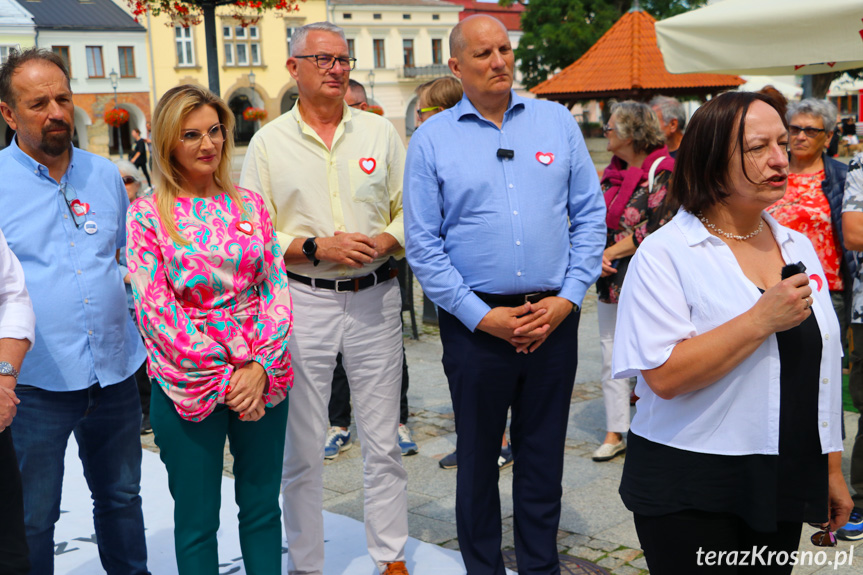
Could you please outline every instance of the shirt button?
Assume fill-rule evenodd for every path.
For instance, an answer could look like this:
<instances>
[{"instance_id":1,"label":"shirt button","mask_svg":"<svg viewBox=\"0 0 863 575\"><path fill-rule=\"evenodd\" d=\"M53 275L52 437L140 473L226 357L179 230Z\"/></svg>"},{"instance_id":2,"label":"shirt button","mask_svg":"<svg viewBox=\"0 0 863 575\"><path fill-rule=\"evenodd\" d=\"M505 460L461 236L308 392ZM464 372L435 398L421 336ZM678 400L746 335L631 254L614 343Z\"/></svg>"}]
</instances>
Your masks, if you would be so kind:
<instances>
[{"instance_id":1,"label":"shirt button","mask_svg":"<svg viewBox=\"0 0 863 575\"><path fill-rule=\"evenodd\" d=\"M521 245L521 242L520 241L516 241L516 245L519 246Z\"/></svg>"},{"instance_id":2,"label":"shirt button","mask_svg":"<svg viewBox=\"0 0 863 575\"><path fill-rule=\"evenodd\" d=\"M75 246L75 243L74 242L70 242L70 246L73 247Z\"/></svg>"},{"instance_id":3,"label":"shirt button","mask_svg":"<svg viewBox=\"0 0 863 575\"><path fill-rule=\"evenodd\" d=\"M509 188L512 189L514 187L513 184L509 184Z\"/></svg>"},{"instance_id":4,"label":"shirt button","mask_svg":"<svg viewBox=\"0 0 863 575\"><path fill-rule=\"evenodd\" d=\"M829 340L829 333L827 334L825 334L824 338L825 340Z\"/></svg>"},{"instance_id":5,"label":"shirt button","mask_svg":"<svg viewBox=\"0 0 863 575\"><path fill-rule=\"evenodd\" d=\"M522 273L520 270L518 273L517 271L517 276L521 276L522 274Z\"/></svg>"},{"instance_id":6,"label":"shirt button","mask_svg":"<svg viewBox=\"0 0 863 575\"><path fill-rule=\"evenodd\" d=\"M77 270L77 274L80 275L82 274L82 271L81 270Z\"/></svg>"},{"instance_id":7,"label":"shirt button","mask_svg":"<svg viewBox=\"0 0 863 575\"><path fill-rule=\"evenodd\" d=\"M515 215L518 215L518 211L513 211L514 216Z\"/></svg>"},{"instance_id":8,"label":"shirt button","mask_svg":"<svg viewBox=\"0 0 863 575\"><path fill-rule=\"evenodd\" d=\"M827 428L828 426L828 422L822 422L822 427Z\"/></svg>"},{"instance_id":9,"label":"shirt button","mask_svg":"<svg viewBox=\"0 0 863 575\"><path fill-rule=\"evenodd\" d=\"M88 335L93 335L93 331L92 330L88 330Z\"/></svg>"},{"instance_id":10,"label":"shirt button","mask_svg":"<svg viewBox=\"0 0 863 575\"><path fill-rule=\"evenodd\" d=\"M823 384L825 384L829 383L829 378L823 378L822 381Z\"/></svg>"},{"instance_id":11,"label":"shirt button","mask_svg":"<svg viewBox=\"0 0 863 575\"><path fill-rule=\"evenodd\" d=\"M63 214L63 218L65 219L68 219L68 214Z\"/></svg>"},{"instance_id":12,"label":"shirt button","mask_svg":"<svg viewBox=\"0 0 863 575\"><path fill-rule=\"evenodd\" d=\"M85 304L88 304L89 303L89 299L85 298L84 301Z\"/></svg>"}]
</instances>

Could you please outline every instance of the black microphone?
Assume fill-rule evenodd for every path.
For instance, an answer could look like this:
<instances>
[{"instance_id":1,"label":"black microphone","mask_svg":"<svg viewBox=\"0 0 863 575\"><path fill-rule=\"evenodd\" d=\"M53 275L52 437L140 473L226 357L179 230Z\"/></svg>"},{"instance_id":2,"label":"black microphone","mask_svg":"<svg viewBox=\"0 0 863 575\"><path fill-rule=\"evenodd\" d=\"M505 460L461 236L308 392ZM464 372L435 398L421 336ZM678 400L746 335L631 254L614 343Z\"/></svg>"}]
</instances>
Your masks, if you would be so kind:
<instances>
[{"instance_id":1,"label":"black microphone","mask_svg":"<svg viewBox=\"0 0 863 575\"><path fill-rule=\"evenodd\" d=\"M514 150L499 148L497 151L497 157L502 159L505 158L510 160L514 158Z\"/></svg>"}]
</instances>

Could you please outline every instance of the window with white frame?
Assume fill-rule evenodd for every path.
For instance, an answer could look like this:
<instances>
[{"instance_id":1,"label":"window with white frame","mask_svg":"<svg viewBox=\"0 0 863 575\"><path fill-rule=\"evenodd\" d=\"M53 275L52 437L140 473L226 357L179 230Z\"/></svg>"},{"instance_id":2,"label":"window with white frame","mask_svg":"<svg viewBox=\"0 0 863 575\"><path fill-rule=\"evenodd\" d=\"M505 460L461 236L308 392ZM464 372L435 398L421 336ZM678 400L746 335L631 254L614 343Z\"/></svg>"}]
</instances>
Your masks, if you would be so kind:
<instances>
[{"instance_id":1,"label":"window with white frame","mask_svg":"<svg viewBox=\"0 0 863 575\"><path fill-rule=\"evenodd\" d=\"M182 67L191 66L195 66L194 46L191 27L175 26L175 39L177 58L177 66Z\"/></svg>"},{"instance_id":2,"label":"window with white frame","mask_svg":"<svg viewBox=\"0 0 863 575\"><path fill-rule=\"evenodd\" d=\"M261 53L260 30L258 26L252 25L245 27L237 25L222 25L226 66L240 66L261 65L262 60Z\"/></svg>"}]
</instances>

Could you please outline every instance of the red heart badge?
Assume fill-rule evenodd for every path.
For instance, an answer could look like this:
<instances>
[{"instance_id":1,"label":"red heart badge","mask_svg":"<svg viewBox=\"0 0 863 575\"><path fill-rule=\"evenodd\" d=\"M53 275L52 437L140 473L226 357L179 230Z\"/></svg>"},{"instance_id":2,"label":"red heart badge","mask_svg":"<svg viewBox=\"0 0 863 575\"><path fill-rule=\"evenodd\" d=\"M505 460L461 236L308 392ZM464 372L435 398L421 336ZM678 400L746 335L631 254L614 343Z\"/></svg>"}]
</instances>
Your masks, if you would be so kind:
<instances>
[{"instance_id":1,"label":"red heart badge","mask_svg":"<svg viewBox=\"0 0 863 575\"><path fill-rule=\"evenodd\" d=\"M536 158L541 164L546 165L550 165L554 160L554 153L537 152Z\"/></svg>"},{"instance_id":2,"label":"red heart badge","mask_svg":"<svg viewBox=\"0 0 863 575\"><path fill-rule=\"evenodd\" d=\"M89 211L90 207L91 206L87 203L80 202L77 198L70 203L70 206L74 214L78 216L85 216Z\"/></svg>"},{"instance_id":3,"label":"red heart badge","mask_svg":"<svg viewBox=\"0 0 863 575\"><path fill-rule=\"evenodd\" d=\"M817 291L820 292L823 286L823 281L821 277L816 274L809 275L809 279L815 281L817 285Z\"/></svg>"},{"instance_id":4,"label":"red heart badge","mask_svg":"<svg viewBox=\"0 0 863 575\"><path fill-rule=\"evenodd\" d=\"M251 222L243 220L236 224L236 228L241 232L247 235L252 235L254 228L253 224Z\"/></svg>"},{"instance_id":5,"label":"red heart badge","mask_svg":"<svg viewBox=\"0 0 863 575\"><path fill-rule=\"evenodd\" d=\"M375 170L376 166L376 162L374 158L360 158L359 163L361 170L367 174L371 174Z\"/></svg>"}]
</instances>

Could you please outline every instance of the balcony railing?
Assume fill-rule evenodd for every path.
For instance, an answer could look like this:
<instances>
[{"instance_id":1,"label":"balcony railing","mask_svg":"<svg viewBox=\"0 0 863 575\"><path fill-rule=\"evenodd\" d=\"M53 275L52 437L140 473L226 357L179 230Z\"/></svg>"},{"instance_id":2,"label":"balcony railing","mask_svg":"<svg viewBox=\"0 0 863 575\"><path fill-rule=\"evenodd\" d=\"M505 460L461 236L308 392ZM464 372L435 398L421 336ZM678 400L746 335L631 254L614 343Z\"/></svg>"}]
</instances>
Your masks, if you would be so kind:
<instances>
[{"instance_id":1,"label":"balcony railing","mask_svg":"<svg viewBox=\"0 0 863 575\"><path fill-rule=\"evenodd\" d=\"M411 67L405 66L403 69L403 77L409 78L437 77L450 75L450 70L447 64L436 64L427 66Z\"/></svg>"}]
</instances>

